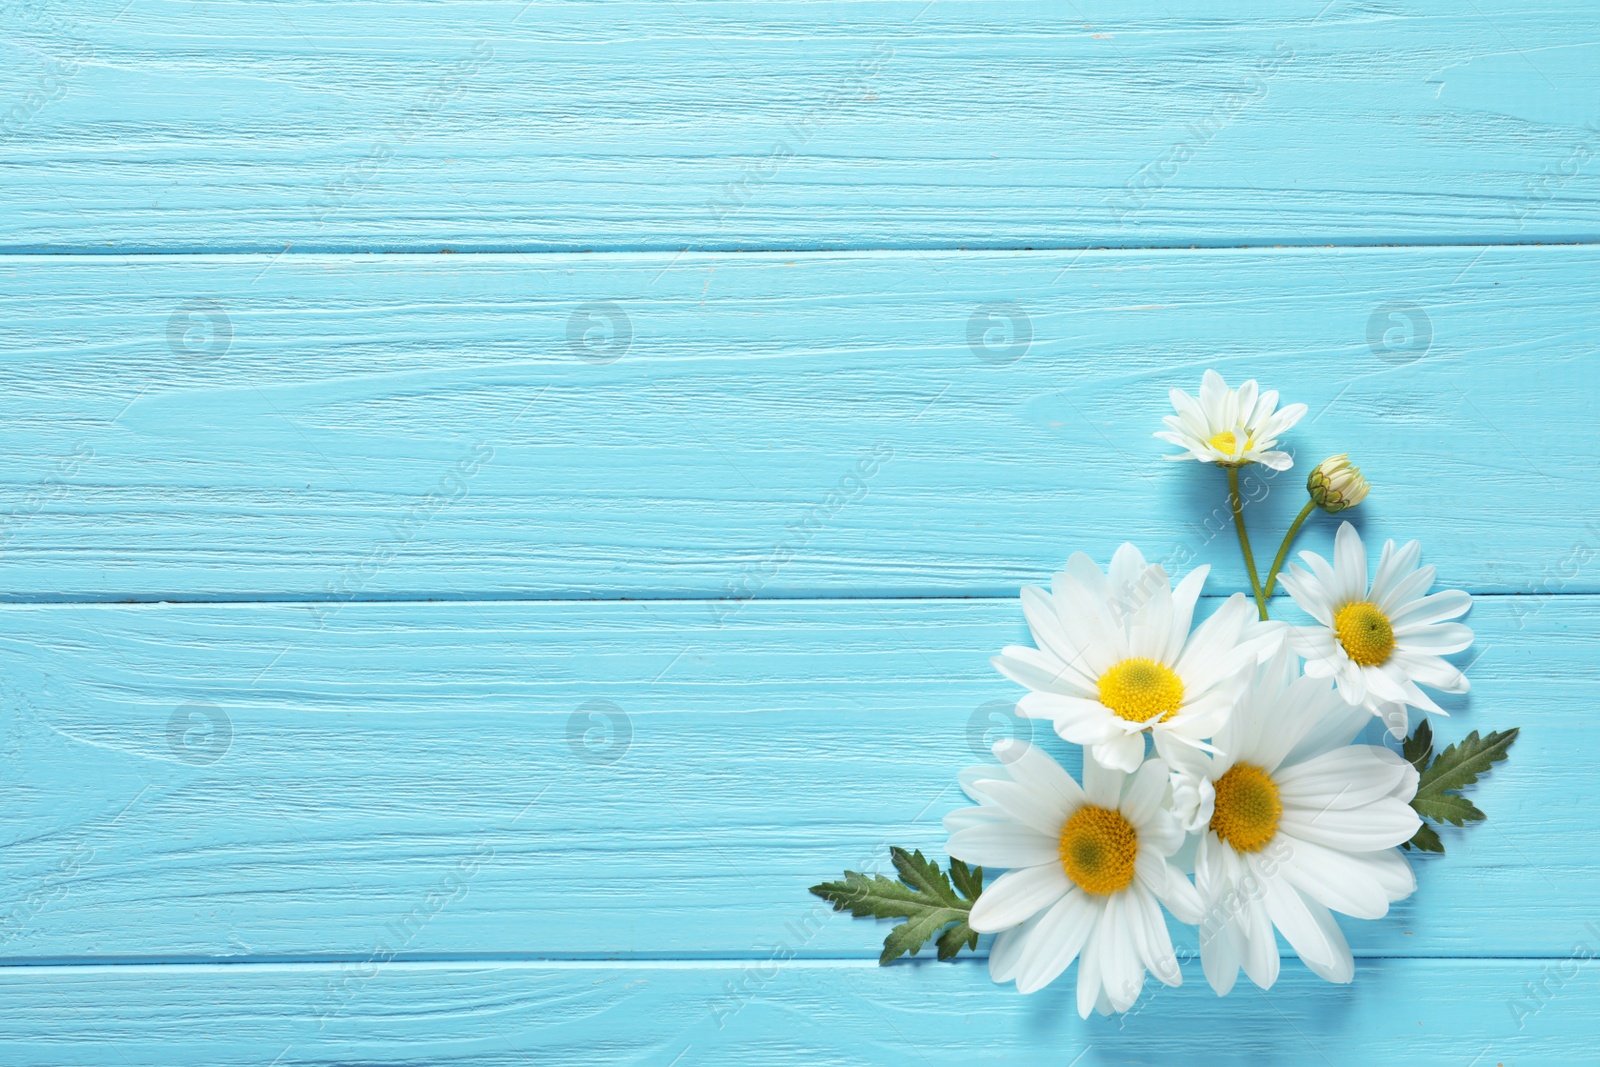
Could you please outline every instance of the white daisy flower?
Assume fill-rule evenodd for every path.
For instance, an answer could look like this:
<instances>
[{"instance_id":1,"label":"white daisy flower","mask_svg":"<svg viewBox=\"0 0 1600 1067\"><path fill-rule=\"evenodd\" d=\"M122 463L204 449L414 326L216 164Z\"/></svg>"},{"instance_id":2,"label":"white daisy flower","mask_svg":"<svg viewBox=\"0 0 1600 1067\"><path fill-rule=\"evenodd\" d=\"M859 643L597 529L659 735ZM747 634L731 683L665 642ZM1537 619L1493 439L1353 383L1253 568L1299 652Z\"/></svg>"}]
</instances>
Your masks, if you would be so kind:
<instances>
[{"instance_id":1,"label":"white daisy flower","mask_svg":"<svg viewBox=\"0 0 1600 1067\"><path fill-rule=\"evenodd\" d=\"M1192 459L1235 468L1255 461L1278 471L1292 467L1292 456L1285 452L1273 450L1279 436L1295 425L1308 411L1305 404L1294 404L1277 411L1278 391L1259 392L1256 380L1245 381L1237 390L1229 388L1217 370L1206 370L1197 400L1175 387L1169 394L1177 415L1163 417L1168 430L1153 435L1188 451L1165 457L1174 460Z\"/></svg>"},{"instance_id":2,"label":"white daisy flower","mask_svg":"<svg viewBox=\"0 0 1600 1067\"><path fill-rule=\"evenodd\" d=\"M1385 916L1390 903L1411 894L1416 884L1410 865L1396 846L1410 839L1421 823L1410 804L1419 776L1410 763L1384 747L1350 744L1368 720L1367 712L1342 701L1328 680L1301 676L1296 659L1286 647L1263 666L1214 741L1221 754L1185 753L1173 772L1175 801L1188 828L1202 833L1195 856L1195 884L1207 907L1200 924L1200 951L1205 976L1220 996L1232 990L1240 968L1262 989L1274 983L1280 966L1274 927L1314 973L1331 982L1348 983L1355 973L1351 952L1331 912L1369 919Z\"/></svg>"},{"instance_id":3,"label":"white daisy flower","mask_svg":"<svg viewBox=\"0 0 1600 1067\"><path fill-rule=\"evenodd\" d=\"M1332 564L1311 552L1300 553L1311 571L1291 565L1279 580L1298 605L1316 619L1318 625L1289 628L1289 642L1306 659L1305 672L1314 678L1334 677L1346 702L1364 706L1403 736L1406 724L1405 704L1438 714L1446 714L1418 686L1462 694L1470 688L1464 674L1441 657L1469 648L1474 632L1463 624L1445 621L1463 615L1472 605L1468 593L1449 589L1425 596L1435 577L1434 566L1419 567L1421 546L1414 540L1397 550L1392 540L1386 542L1370 589L1367 583L1366 551L1358 531L1346 521L1337 531Z\"/></svg>"},{"instance_id":4,"label":"white daisy flower","mask_svg":"<svg viewBox=\"0 0 1600 1067\"><path fill-rule=\"evenodd\" d=\"M1015 981L1019 992L1029 993L1048 985L1078 958L1077 1003L1079 1013L1125 1011L1138 999L1147 969L1168 986L1181 985L1181 975L1159 901L1183 922L1198 921L1202 903L1194 888L1167 858L1184 842L1184 834L1167 807L1169 770L1161 759L1146 761L1132 776L1102 766L1086 755L1083 788L1040 748L1009 739L993 746L1004 766L973 767L961 773L961 786L979 805L955 811L945 818L950 856L975 864L1009 870L984 888L968 919L975 931L999 933L990 950L990 972L996 982Z\"/></svg>"},{"instance_id":5,"label":"white daisy flower","mask_svg":"<svg viewBox=\"0 0 1600 1067\"><path fill-rule=\"evenodd\" d=\"M1061 738L1088 748L1097 761L1128 773L1138 767L1145 754L1144 733L1152 732L1163 755L1168 737L1197 746L1222 724L1259 654L1281 639L1278 630L1251 624L1256 614L1246 596L1237 593L1191 633L1193 612L1209 567L1195 568L1173 589L1163 568L1147 564L1135 546L1126 543L1116 551L1107 576L1084 553L1075 553L1052 581L1052 593L1030 586L1020 590L1023 609L1037 647L1009 646L991 661L1004 676L1032 690L1016 707L1023 716L1051 720Z\"/></svg>"}]
</instances>

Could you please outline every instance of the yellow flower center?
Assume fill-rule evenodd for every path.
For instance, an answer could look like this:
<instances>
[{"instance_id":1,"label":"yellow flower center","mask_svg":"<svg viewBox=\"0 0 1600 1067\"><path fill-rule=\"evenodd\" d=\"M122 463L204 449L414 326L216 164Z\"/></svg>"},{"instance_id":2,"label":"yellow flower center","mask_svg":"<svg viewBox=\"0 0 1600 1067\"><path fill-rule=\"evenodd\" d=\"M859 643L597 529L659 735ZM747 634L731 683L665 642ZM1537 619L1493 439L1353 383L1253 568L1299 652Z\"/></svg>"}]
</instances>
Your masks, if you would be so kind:
<instances>
[{"instance_id":1,"label":"yellow flower center","mask_svg":"<svg viewBox=\"0 0 1600 1067\"><path fill-rule=\"evenodd\" d=\"M1395 646L1393 631L1389 619L1376 605L1363 601L1346 604L1335 615L1334 626L1338 639L1350 658L1356 663L1363 666L1381 665L1388 660Z\"/></svg>"},{"instance_id":2,"label":"yellow flower center","mask_svg":"<svg viewBox=\"0 0 1600 1067\"><path fill-rule=\"evenodd\" d=\"M1228 455L1232 455L1236 452L1238 438L1234 430L1225 430L1214 435L1208 442L1209 446ZM1253 444L1253 436L1247 433L1244 449L1248 450Z\"/></svg>"},{"instance_id":3,"label":"yellow flower center","mask_svg":"<svg viewBox=\"0 0 1600 1067\"><path fill-rule=\"evenodd\" d=\"M1087 805L1078 809L1067 821L1060 835L1059 854L1064 870L1071 880L1087 892L1106 897L1124 889L1133 881L1137 851L1137 833L1123 815L1116 810Z\"/></svg>"},{"instance_id":4,"label":"yellow flower center","mask_svg":"<svg viewBox=\"0 0 1600 1067\"><path fill-rule=\"evenodd\" d=\"M1183 683L1169 667L1146 658L1130 658L1113 665L1098 680L1098 700L1126 721L1145 723L1158 716L1164 719L1175 713L1182 704L1184 693Z\"/></svg>"},{"instance_id":5,"label":"yellow flower center","mask_svg":"<svg viewBox=\"0 0 1600 1067\"><path fill-rule=\"evenodd\" d=\"M1215 807L1209 826L1224 841L1240 852L1256 852L1265 847L1275 836L1282 813L1282 807L1277 786L1265 771L1251 764L1237 763L1215 782Z\"/></svg>"}]
</instances>

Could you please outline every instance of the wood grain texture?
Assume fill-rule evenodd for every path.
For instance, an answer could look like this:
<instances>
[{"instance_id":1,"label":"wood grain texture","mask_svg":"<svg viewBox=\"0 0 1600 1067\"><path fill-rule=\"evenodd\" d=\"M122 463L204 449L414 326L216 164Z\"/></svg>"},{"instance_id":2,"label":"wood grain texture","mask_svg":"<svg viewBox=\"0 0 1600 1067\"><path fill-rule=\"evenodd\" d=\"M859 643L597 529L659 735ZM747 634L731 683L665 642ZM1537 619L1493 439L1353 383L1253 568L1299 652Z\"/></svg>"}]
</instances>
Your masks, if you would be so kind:
<instances>
[{"instance_id":1,"label":"wood grain texture","mask_svg":"<svg viewBox=\"0 0 1600 1067\"><path fill-rule=\"evenodd\" d=\"M979 963L877 966L869 961L762 961L691 964L392 964L357 970L326 966L273 966L0 968L0 1052L11 1067L103 1064L316 1067L333 1064L440 1064L452 1067L619 1064L667 1067L726 1065L830 1067L898 1063L961 1067L974 1062L1039 1065L1312 1063L1356 1067L1374 1063L1527 1065L1590 1062L1599 1000L1589 961L1376 960L1359 963L1352 986L1330 986L1295 966L1265 995L1250 986L1218 1001L1193 962L1185 967L1183 987L1152 991L1124 1018L1078 1020L1067 985L1022 998L993 986ZM1590 955L1600 937L1585 933Z\"/></svg>"},{"instance_id":2,"label":"wood grain texture","mask_svg":"<svg viewBox=\"0 0 1600 1067\"><path fill-rule=\"evenodd\" d=\"M1600 10L1586 0L1406 0L1390 3L1302 0L1266 8L1239 0L1082 6L1029 2L718 3L373 3L18 0L1 8L0 135L7 175L0 192L0 248L18 251L360 251L1152 246L1594 240L1600 236Z\"/></svg>"},{"instance_id":3,"label":"wood grain texture","mask_svg":"<svg viewBox=\"0 0 1600 1067\"><path fill-rule=\"evenodd\" d=\"M1017 600L757 602L719 627L704 602L349 604L317 627L317 605L13 606L0 610L0 650L5 657L0 955L9 960L357 960L381 949L412 958L760 958L781 941L799 955L876 958L886 926L835 915L805 889L842 871L880 864L890 843L943 853L942 815L967 802L952 783L959 768L988 760L987 744L1018 729L1005 715L1019 691L992 671L987 657L1027 634ZM1468 618L1479 638L1468 660L1475 688L1435 725L1443 741L1488 727L1523 726L1509 763L1474 790L1489 823L1444 833L1449 855L1419 859L1420 892L1380 921L1347 923L1353 947L1363 956L1564 956L1600 908L1600 863L1591 780L1570 755L1600 750L1593 706L1600 598L1480 598ZM1034 735L1074 767L1076 751L1038 725Z\"/></svg>"},{"instance_id":4,"label":"wood grain texture","mask_svg":"<svg viewBox=\"0 0 1600 1067\"><path fill-rule=\"evenodd\" d=\"M1600 282L1600 247L1003 253L341 257L12 257L0 261L0 372L0 596L14 601L1004 595L1047 576L1076 548L1104 559L1126 538L1173 565L1204 557L1228 589L1244 587L1218 470L1162 460L1171 447L1154 440L1171 385L1195 390L1205 366L1280 388L1312 412L1287 440L1302 462L1279 480L1246 483L1263 554L1299 507L1310 463L1349 450L1377 488L1352 518L1377 538L1422 536L1446 583L1476 591L1542 593L1600 591L1600 530L1587 503L1600 495L1600 383L1593 295ZM1302 546L1327 552L1333 525L1316 522Z\"/></svg>"},{"instance_id":5,"label":"wood grain texture","mask_svg":"<svg viewBox=\"0 0 1600 1067\"><path fill-rule=\"evenodd\" d=\"M13 0L0 4L0 825L0 1064L12 1065L688 1064L1567 1063L1594 1059L1600 868L1593 776L1600 655L1600 321L1600 8L1589 0L1202 0L1085 7L1042 0L858 0L849 3L218 0ZM1310 404L1288 476L1246 484L1258 546L1270 551L1316 459L1349 450L1376 487L1353 517L1371 539L1422 537L1443 584L1475 591L1472 689L1438 733L1521 725L1511 761L1474 789L1490 822L1444 833L1449 856L1419 858L1420 891L1381 921L1349 924L1357 982L1332 988L1290 962L1276 989L1215 1000L1196 969L1119 1020L1077 1020L1068 980L1030 999L991 985L979 961L873 966L884 926L831 914L805 887L846 867L875 867L890 842L941 851L955 773L1016 724L987 656L1026 633L1015 594L1082 548L1103 559L1125 538L1177 570L1212 562L1215 592L1243 586L1216 472L1159 460L1167 387L1193 388L1210 365ZM1318 517L1302 546L1327 551L1333 525Z\"/></svg>"}]
</instances>

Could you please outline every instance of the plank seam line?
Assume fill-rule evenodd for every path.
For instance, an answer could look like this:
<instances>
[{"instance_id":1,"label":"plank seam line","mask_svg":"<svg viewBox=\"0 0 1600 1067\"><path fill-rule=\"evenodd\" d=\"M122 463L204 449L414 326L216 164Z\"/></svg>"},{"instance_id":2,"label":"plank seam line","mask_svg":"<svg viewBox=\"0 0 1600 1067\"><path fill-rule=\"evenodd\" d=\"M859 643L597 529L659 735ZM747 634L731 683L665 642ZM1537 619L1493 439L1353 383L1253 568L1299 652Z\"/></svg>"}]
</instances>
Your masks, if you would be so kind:
<instances>
[{"instance_id":1,"label":"plank seam line","mask_svg":"<svg viewBox=\"0 0 1600 1067\"><path fill-rule=\"evenodd\" d=\"M1540 247L1559 248L1600 247L1600 237L1587 236L1553 240L1499 241L1476 240L1409 242L1337 242L1209 244L1038 246L1011 245L979 246L922 245L821 248L693 248L671 247L652 248L591 246L529 248L514 246L454 247L446 243L420 248L380 248L340 246L302 250L242 247L229 250L138 249L131 251L58 250L23 246L0 246L0 257L27 259L53 258L68 260L237 258L241 259L334 257L543 256L633 256L658 258L662 256L822 256L936 254L965 255L1054 255L1091 252L1121 254L1152 253L1278 252L1285 253L1383 249L1407 250Z\"/></svg>"},{"instance_id":2,"label":"plank seam line","mask_svg":"<svg viewBox=\"0 0 1600 1067\"><path fill-rule=\"evenodd\" d=\"M749 963L804 968L862 967L880 969L876 956L795 958L775 961L769 956L621 959L597 957L565 958L467 956L447 959L393 959L380 964L384 968L427 970L480 966L526 969L623 970L723 969ZM286 969L314 970L371 963L371 956L353 956L345 958L266 960L185 960L169 962L104 960L89 957L77 962L0 963L0 972L84 971L92 969L127 972L136 971ZM1537 963L1570 958L1571 953L1543 955L1456 956L1448 955L1355 955L1357 961L1406 961L1468 963ZM941 967L954 963L969 966L987 962L987 955L971 955L952 961L914 961L894 966ZM1299 957L1281 954L1280 959L1294 961Z\"/></svg>"},{"instance_id":3,"label":"plank seam line","mask_svg":"<svg viewBox=\"0 0 1600 1067\"><path fill-rule=\"evenodd\" d=\"M196 606L283 607L317 608L332 604L341 607L383 605L431 605L464 606L504 604L554 605L631 603L670 606L728 603L744 605L833 603L837 604L956 603L975 602L1011 603L1017 600L1020 593L963 595L950 593L862 596L776 596L747 599L687 596L680 594L655 595L635 593L615 596L511 596L452 598L404 596L342 600L310 600L294 598L244 599L225 598L175 599L166 597L105 599L65 599L37 600L0 598L0 608L46 608L119 607L135 609ZM1474 600L1499 600L1564 598L1574 600L1600 596L1600 590L1568 590L1536 593L1522 592L1475 592L1467 590ZM1201 601L1218 602L1227 599L1228 594L1203 594ZM1280 603L1286 607L1290 602L1285 596Z\"/></svg>"}]
</instances>

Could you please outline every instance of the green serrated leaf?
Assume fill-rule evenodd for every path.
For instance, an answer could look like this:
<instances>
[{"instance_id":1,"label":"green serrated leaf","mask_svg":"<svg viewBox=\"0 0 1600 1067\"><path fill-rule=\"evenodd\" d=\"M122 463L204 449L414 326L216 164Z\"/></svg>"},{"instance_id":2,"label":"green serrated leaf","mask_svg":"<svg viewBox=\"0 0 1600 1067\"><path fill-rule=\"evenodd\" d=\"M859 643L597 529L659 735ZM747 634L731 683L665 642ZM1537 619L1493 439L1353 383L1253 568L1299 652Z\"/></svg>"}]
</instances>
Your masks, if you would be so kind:
<instances>
[{"instance_id":1,"label":"green serrated leaf","mask_svg":"<svg viewBox=\"0 0 1600 1067\"><path fill-rule=\"evenodd\" d=\"M982 890L982 867L970 868L961 860L952 859L950 866L950 876L956 888L965 899L975 901Z\"/></svg>"},{"instance_id":2,"label":"green serrated leaf","mask_svg":"<svg viewBox=\"0 0 1600 1067\"><path fill-rule=\"evenodd\" d=\"M1519 733L1517 728L1505 731L1496 731L1481 739L1475 730L1459 743L1450 746L1433 759L1421 773L1417 794L1435 796L1442 795L1448 790L1458 790L1476 782L1479 775L1487 772L1493 764L1506 758L1508 749Z\"/></svg>"},{"instance_id":3,"label":"green serrated leaf","mask_svg":"<svg viewBox=\"0 0 1600 1067\"><path fill-rule=\"evenodd\" d=\"M1445 850L1438 834L1431 826L1423 823L1410 841L1406 842L1403 847L1408 849L1415 848L1421 851L1432 852L1443 854Z\"/></svg>"},{"instance_id":4,"label":"green serrated leaf","mask_svg":"<svg viewBox=\"0 0 1600 1067\"><path fill-rule=\"evenodd\" d=\"M1432 736L1431 727L1427 720L1423 719L1418 724L1412 735L1404 740L1402 755L1408 761L1420 772L1425 768L1427 759L1432 753Z\"/></svg>"},{"instance_id":5,"label":"green serrated leaf","mask_svg":"<svg viewBox=\"0 0 1600 1067\"><path fill-rule=\"evenodd\" d=\"M968 868L960 861L952 861L949 878L919 851L912 853L891 847L891 859L901 880L846 871L843 881L827 882L810 888L812 893L830 902L837 911L849 911L857 917L898 918L908 920L896 925L885 939L880 965L906 954L915 955L937 933L939 959L953 958L963 945L975 949L978 935L966 924L970 911L982 890L982 867Z\"/></svg>"},{"instance_id":6,"label":"green serrated leaf","mask_svg":"<svg viewBox=\"0 0 1600 1067\"><path fill-rule=\"evenodd\" d=\"M1457 791L1473 784L1496 763L1504 760L1520 730L1495 731L1483 738L1475 731L1437 754L1433 753L1431 729L1425 719L1404 743L1403 756L1419 770L1418 788L1410 806L1423 818L1457 826L1485 819L1485 813ZM1406 845L1420 850L1444 853L1443 843L1433 828L1424 824Z\"/></svg>"},{"instance_id":7,"label":"green serrated leaf","mask_svg":"<svg viewBox=\"0 0 1600 1067\"><path fill-rule=\"evenodd\" d=\"M963 919L947 928L937 939L938 960L947 960L956 956L963 947L976 950L979 934L968 925L967 921Z\"/></svg>"},{"instance_id":8,"label":"green serrated leaf","mask_svg":"<svg viewBox=\"0 0 1600 1067\"><path fill-rule=\"evenodd\" d=\"M1413 805L1415 810L1436 822L1447 822L1453 825L1460 826L1467 822L1485 820L1485 814L1465 797L1452 793L1429 797L1422 808Z\"/></svg>"}]
</instances>

